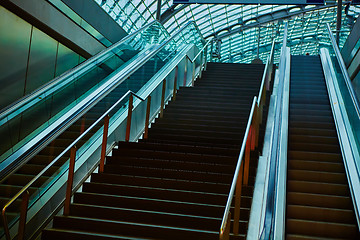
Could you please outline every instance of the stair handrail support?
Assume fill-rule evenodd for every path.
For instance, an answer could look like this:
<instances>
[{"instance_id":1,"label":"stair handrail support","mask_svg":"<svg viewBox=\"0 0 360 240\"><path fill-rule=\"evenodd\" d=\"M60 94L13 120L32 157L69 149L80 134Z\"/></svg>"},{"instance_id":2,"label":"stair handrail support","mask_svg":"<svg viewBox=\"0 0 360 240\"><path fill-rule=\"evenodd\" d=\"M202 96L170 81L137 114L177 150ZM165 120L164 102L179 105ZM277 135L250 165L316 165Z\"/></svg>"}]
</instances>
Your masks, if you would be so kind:
<instances>
[{"instance_id":1,"label":"stair handrail support","mask_svg":"<svg viewBox=\"0 0 360 240\"><path fill-rule=\"evenodd\" d=\"M235 193L235 209L233 229L234 236L238 234L240 214L240 208L241 190L242 184L247 185L248 183L249 164L250 158L250 152L255 150L258 146L258 139L260 123L262 122L263 108L266 101L266 91L269 90L270 83L272 76L274 56L275 40L274 38L270 53L265 66L260 87L258 96L254 96L253 103L250 112L246 129L236 167L231 187L229 193L222 220L219 236L220 240L229 240L231 218L230 209L232 200Z\"/></svg>"},{"instance_id":2,"label":"stair handrail support","mask_svg":"<svg viewBox=\"0 0 360 240\"><path fill-rule=\"evenodd\" d=\"M262 122L262 118L263 106L265 105L266 99L266 91L268 91L269 90L273 72L274 56L275 43L275 39L273 39L270 53L267 59L263 74L259 92L257 99L257 105L259 109L259 113L260 115L259 119L260 123Z\"/></svg>"},{"instance_id":3,"label":"stair handrail support","mask_svg":"<svg viewBox=\"0 0 360 240\"><path fill-rule=\"evenodd\" d=\"M77 138L64 150L52 161L40 172L28 183L13 197L6 203L2 209L2 218L4 223L8 223L6 215L6 211L9 207L11 205L31 187L41 176L53 166L68 152L74 148L75 148L77 143L85 136L99 123L103 120L105 120L111 111L123 101L127 96L132 95L133 95L142 100L145 100L140 97L130 90L127 92L116 102L100 117L88 128ZM4 224L4 229L6 237L6 239L11 240L8 224ZM75 161L75 157L73 160Z\"/></svg>"},{"instance_id":4,"label":"stair handrail support","mask_svg":"<svg viewBox=\"0 0 360 240\"><path fill-rule=\"evenodd\" d=\"M235 235L238 234L238 225L240 217L240 209L241 191L243 179L243 171L245 171L244 166L244 162L249 161L249 159L243 159L250 157L250 149L255 147L253 146L254 142L250 140L255 133L255 125L254 127L255 119L254 119L256 108L257 102L257 98L258 97L254 96L245 131L235 171L224 212L220 228L219 235L220 240L229 240L230 229L231 217L230 212L231 204L233 200L235 192L236 190L235 203L236 207L235 208L234 220L233 231Z\"/></svg>"},{"instance_id":5,"label":"stair handrail support","mask_svg":"<svg viewBox=\"0 0 360 240\"><path fill-rule=\"evenodd\" d=\"M95 127L100 121L104 120L106 122L109 114L116 106L128 96L134 96L141 101L145 101L146 100L130 90L129 90L116 102L99 118L87 129L73 142L40 172L12 198L6 203L2 209L2 217L4 224L4 229L5 235L7 240L10 240L11 238L6 215L6 209L12 204L30 188L38 179L68 152L75 148L77 143ZM204 54L207 50L208 44L213 40L209 40L194 58L192 60L186 53L183 58L188 59L194 63L198 57ZM191 24L196 25L193 21L191 21L187 24L176 33L175 36L184 29ZM201 64L202 66L206 66L206 56L202 57L203 62ZM199 76L200 72L206 68L204 67L200 67L200 68L196 76ZM176 73L178 68L177 65L171 70L167 70L169 75L172 70L176 69ZM165 80L161 80L156 86L162 82ZM107 133L105 127L103 133ZM147 98L151 97L149 92ZM129 126L131 126L131 121L129 121ZM169 42L174 36L169 40L165 42ZM103 144L107 144L103 140ZM19 226L20 227L25 228L25 226ZM75 161L76 157L72 160ZM148 126L148 120L146 120ZM103 138L107 138L104 135ZM26 224L25 220L23 224ZM146 126L143 128L146 129ZM108 128L108 124L106 124ZM101 159L102 161L105 159ZM69 176L71 175L69 172ZM149 110L149 108L146 109ZM148 115L148 113L145 114Z\"/></svg>"}]
</instances>

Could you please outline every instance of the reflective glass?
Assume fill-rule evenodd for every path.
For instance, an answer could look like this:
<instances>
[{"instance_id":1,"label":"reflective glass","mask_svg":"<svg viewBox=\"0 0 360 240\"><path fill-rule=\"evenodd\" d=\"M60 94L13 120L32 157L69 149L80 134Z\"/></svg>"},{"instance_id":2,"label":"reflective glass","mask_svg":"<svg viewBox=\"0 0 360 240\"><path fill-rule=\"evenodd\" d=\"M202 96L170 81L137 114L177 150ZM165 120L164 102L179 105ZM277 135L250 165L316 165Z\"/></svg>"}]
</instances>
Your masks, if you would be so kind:
<instances>
[{"instance_id":1,"label":"reflective glass","mask_svg":"<svg viewBox=\"0 0 360 240\"><path fill-rule=\"evenodd\" d=\"M7 136L17 136L17 139L11 139L11 144L2 144L0 151L0 163L17 150L19 146L23 145L39 134L44 129L68 112L68 109L72 108L83 99L95 91L97 87L108 79L107 77L114 72L118 72L132 58L142 51L144 51L150 46L154 44L159 44L168 38L168 34L160 24L156 23L144 29L120 44L116 45L105 53L95 57L89 62L80 66L73 71L65 74L54 80L59 82L48 89L26 104L12 110L1 116L0 123L0 139L8 139Z\"/></svg>"},{"instance_id":2,"label":"reflective glass","mask_svg":"<svg viewBox=\"0 0 360 240\"><path fill-rule=\"evenodd\" d=\"M171 35L187 22L191 20L195 21L204 37L210 38L216 35L220 36L222 40L221 52L221 62L244 62L248 63L258 56L264 63L270 51L270 46L273 38L278 39L280 32L282 32L284 20L289 22L289 39L292 54L318 54L320 44L322 43L325 31L325 26L327 22L332 23L332 27L335 28L336 18L336 3L328 1L327 5L319 7L312 5L303 6L287 5L221 5L201 4L185 5L179 4L172 7L172 1L168 0L162 0L161 14L171 7L174 9L173 14L164 24L164 25ZM138 0L134 1L126 0L95 0L109 13L115 4L122 7L129 5L136 8L142 14L137 16L143 24L156 17L156 1L144 0ZM360 13L360 7L351 5L352 6L343 6L343 14L340 47L343 44L352 26L354 21ZM126 31L131 32L136 28L135 24L130 24ZM133 19L135 15L131 16L121 12L121 16ZM258 45L259 27L260 29L260 44ZM256 28L251 31L245 31L251 28ZM143 17L150 16L150 19ZM279 61L276 57L275 62Z\"/></svg>"}]
</instances>

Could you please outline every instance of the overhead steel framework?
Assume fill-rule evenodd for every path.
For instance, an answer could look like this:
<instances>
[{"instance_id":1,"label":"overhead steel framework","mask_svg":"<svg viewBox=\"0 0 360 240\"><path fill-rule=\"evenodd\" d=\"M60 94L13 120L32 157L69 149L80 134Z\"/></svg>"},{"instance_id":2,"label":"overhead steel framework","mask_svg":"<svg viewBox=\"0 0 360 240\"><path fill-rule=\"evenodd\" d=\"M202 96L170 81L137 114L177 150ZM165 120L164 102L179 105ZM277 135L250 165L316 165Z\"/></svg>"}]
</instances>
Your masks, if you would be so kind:
<instances>
[{"instance_id":1,"label":"overhead steel framework","mask_svg":"<svg viewBox=\"0 0 360 240\"><path fill-rule=\"evenodd\" d=\"M337 1L326 1L326 5L231 5L197 4L193 5L181 4L175 5L169 0L156 1L150 0L94 0L129 33L134 31L146 23L159 18L171 35L188 21L192 20L196 22L204 37L209 39L215 36L222 41L221 46L221 62L249 62L258 57L263 60L268 53L273 38L279 38L283 29L283 25L286 20L289 24L289 40L292 54L318 54L319 45L325 44L326 28L326 23L330 23L332 29L336 31L337 11ZM360 14L359 6L348 5L349 1L343 1L342 10L342 27L339 35L341 47L352 27L354 19ZM158 10L158 3L161 3L161 16Z\"/></svg>"}]
</instances>

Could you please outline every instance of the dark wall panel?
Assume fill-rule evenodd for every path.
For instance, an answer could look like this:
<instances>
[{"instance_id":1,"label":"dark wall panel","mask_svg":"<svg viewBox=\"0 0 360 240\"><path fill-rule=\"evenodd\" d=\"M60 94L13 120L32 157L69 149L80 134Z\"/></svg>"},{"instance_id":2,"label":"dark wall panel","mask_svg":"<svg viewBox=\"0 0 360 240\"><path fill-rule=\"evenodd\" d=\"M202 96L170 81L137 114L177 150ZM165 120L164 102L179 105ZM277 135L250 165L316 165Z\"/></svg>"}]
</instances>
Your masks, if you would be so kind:
<instances>
[{"instance_id":1,"label":"dark wall panel","mask_svg":"<svg viewBox=\"0 0 360 240\"><path fill-rule=\"evenodd\" d=\"M33 28L33 32L31 42L30 54L28 66L28 72L26 81L25 94L28 94L54 78L55 74L55 68L57 48L57 41L51 38L36 28Z\"/></svg>"},{"instance_id":2,"label":"dark wall panel","mask_svg":"<svg viewBox=\"0 0 360 240\"><path fill-rule=\"evenodd\" d=\"M73 68L74 67L79 64L79 55L75 53L71 50L62 44L59 44L58 47L57 60L56 65L56 69L55 76L59 76L60 75L69 69Z\"/></svg>"},{"instance_id":3,"label":"dark wall panel","mask_svg":"<svg viewBox=\"0 0 360 240\"><path fill-rule=\"evenodd\" d=\"M0 87L0 110L24 95L24 87L26 72L31 34L31 28L33 27L22 20L2 7L0 7Z\"/></svg>"},{"instance_id":4,"label":"dark wall panel","mask_svg":"<svg viewBox=\"0 0 360 240\"><path fill-rule=\"evenodd\" d=\"M70 49L27 22L8 10L0 6L0 99L0 110L8 106L25 95L30 93L61 74L77 65L85 59Z\"/></svg>"}]
</instances>

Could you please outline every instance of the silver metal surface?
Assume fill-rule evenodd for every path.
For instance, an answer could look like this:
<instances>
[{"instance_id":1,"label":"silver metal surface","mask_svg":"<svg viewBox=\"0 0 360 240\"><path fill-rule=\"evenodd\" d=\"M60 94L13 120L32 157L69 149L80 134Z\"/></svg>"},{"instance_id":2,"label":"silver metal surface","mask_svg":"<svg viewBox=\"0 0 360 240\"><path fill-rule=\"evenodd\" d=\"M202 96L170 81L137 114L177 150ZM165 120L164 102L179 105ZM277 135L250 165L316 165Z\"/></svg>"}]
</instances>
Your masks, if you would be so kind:
<instances>
[{"instance_id":1,"label":"silver metal surface","mask_svg":"<svg viewBox=\"0 0 360 240\"><path fill-rule=\"evenodd\" d=\"M277 94L276 98L274 122L271 139L271 144L268 157L269 159L268 178L267 183L267 194L265 204L265 214L263 228L260 233L260 239L283 239L285 227L284 221L285 217L285 199L286 179L287 143L288 112L290 69L290 48L287 47L287 22L285 24L282 49L280 55L280 60L278 73L279 77L277 88ZM280 185L281 189L278 189Z\"/></svg>"},{"instance_id":2,"label":"silver metal surface","mask_svg":"<svg viewBox=\"0 0 360 240\"><path fill-rule=\"evenodd\" d=\"M274 228L273 239L285 239L285 229L286 195L287 168L287 162L288 140L288 127L289 105L290 81L290 49L288 46L286 49L286 65L284 83L283 94L282 109L280 133L280 139L279 156L277 174L276 187L274 221Z\"/></svg>"},{"instance_id":3,"label":"silver metal surface","mask_svg":"<svg viewBox=\"0 0 360 240\"><path fill-rule=\"evenodd\" d=\"M355 92L351 83L351 81L347 71L347 69L344 62L340 52L339 48L336 43L335 39L333 35L329 24L327 24L328 33L330 38L331 42L333 48L341 70L346 84L348 88L351 98L355 107L355 109L359 118L360 118L360 106Z\"/></svg>"},{"instance_id":4,"label":"silver metal surface","mask_svg":"<svg viewBox=\"0 0 360 240\"><path fill-rule=\"evenodd\" d=\"M358 147L354 138L354 134L347 114L339 86L338 87L337 78L328 49L322 48L320 51L321 60L328 92L333 115L341 150L350 190L356 218L357 219L358 227L360 227L360 175L357 167L357 163L360 163L360 156Z\"/></svg>"},{"instance_id":5,"label":"silver metal surface","mask_svg":"<svg viewBox=\"0 0 360 240\"><path fill-rule=\"evenodd\" d=\"M227 222L229 216L231 205L234 195L236 187L236 183L239 175L240 169L245 151L246 144L248 137L249 132L253 117L256 104L257 104L257 98L258 97L254 96L251 109L250 111L248 120L241 147L237 163L232 182L224 212L220 228L220 235L222 235L225 229L225 226Z\"/></svg>"}]
</instances>

